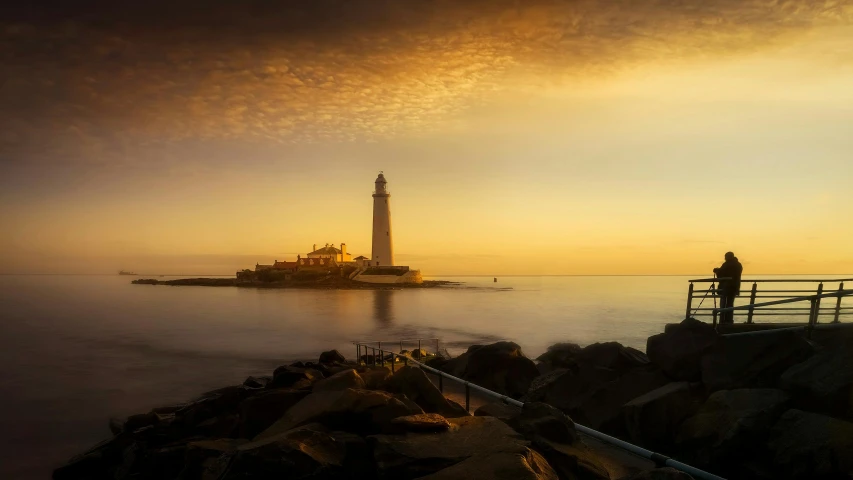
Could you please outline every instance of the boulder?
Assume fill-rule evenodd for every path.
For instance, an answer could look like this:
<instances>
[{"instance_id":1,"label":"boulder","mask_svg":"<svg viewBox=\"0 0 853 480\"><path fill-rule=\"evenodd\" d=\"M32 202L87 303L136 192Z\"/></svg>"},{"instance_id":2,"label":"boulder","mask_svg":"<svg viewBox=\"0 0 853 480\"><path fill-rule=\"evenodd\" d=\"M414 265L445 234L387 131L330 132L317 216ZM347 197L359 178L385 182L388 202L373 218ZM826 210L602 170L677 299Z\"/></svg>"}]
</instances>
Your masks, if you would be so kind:
<instances>
[{"instance_id":1,"label":"boulder","mask_svg":"<svg viewBox=\"0 0 853 480\"><path fill-rule=\"evenodd\" d=\"M532 441L539 438L554 442L571 444L579 441L579 437L572 420L558 409L548 404L537 402L527 402L518 414L507 422L513 429Z\"/></svg>"},{"instance_id":2,"label":"boulder","mask_svg":"<svg viewBox=\"0 0 853 480\"><path fill-rule=\"evenodd\" d=\"M465 409L456 403L448 400L428 378L424 372L419 367L410 366L398 368L386 385L386 391L403 394L416 403L427 413L437 413L449 418L465 416L469 415Z\"/></svg>"},{"instance_id":3,"label":"boulder","mask_svg":"<svg viewBox=\"0 0 853 480\"><path fill-rule=\"evenodd\" d=\"M257 377L253 376L249 376L243 383L243 385L249 388L265 388L272 381L272 377L268 376L259 376Z\"/></svg>"},{"instance_id":4,"label":"boulder","mask_svg":"<svg viewBox=\"0 0 853 480\"><path fill-rule=\"evenodd\" d=\"M700 405L702 400L697 389L687 382L673 382L639 397L625 404L622 408L622 413L629 438L634 442L647 448L669 450L674 440L678 427L682 421L695 413Z\"/></svg>"},{"instance_id":5,"label":"boulder","mask_svg":"<svg viewBox=\"0 0 853 480\"><path fill-rule=\"evenodd\" d=\"M277 389L266 391L245 400L239 406L240 417L239 436L243 438L252 438L268 428L284 415L286 411L307 396L309 392L300 390Z\"/></svg>"},{"instance_id":6,"label":"boulder","mask_svg":"<svg viewBox=\"0 0 853 480\"><path fill-rule=\"evenodd\" d=\"M843 418L853 418L853 351L847 348L821 351L805 361L792 366L782 374L778 383L780 387L790 392L793 396L797 405L805 409Z\"/></svg>"},{"instance_id":7,"label":"boulder","mask_svg":"<svg viewBox=\"0 0 853 480\"><path fill-rule=\"evenodd\" d=\"M304 428L300 428L281 433L265 439L244 444L239 447L222 479L229 480L260 478L283 478L294 479L335 478L343 470L346 453L345 445L328 433Z\"/></svg>"},{"instance_id":8,"label":"boulder","mask_svg":"<svg viewBox=\"0 0 853 480\"><path fill-rule=\"evenodd\" d=\"M53 480L74 480L83 478L90 479L108 479L113 478L113 472L123 463L125 450L133 444L133 439L129 433L121 433L106 441L99 443L89 450L70 459L67 464L54 470L52 476Z\"/></svg>"},{"instance_id":9,"label":"boulder","mask_svg":"<svg viewBox=\"0 0 853 480\"><path fill-rule=\"evenodd\" d=\"M773 389L738 389L718 391L712 394L700 408L698 412L684 421L679 428L676 440L678 447L692 462L702 466L735 464L740 463L756 453L756 446L765 444L767 435L779 416L787 407L790 398L784 391Z\"/></svg>"},{"instance_id":10,"label":"boulder","mask_svg":"<svg viewBox=\"0 0 853 480\"><path fill-rule=\"evenodd\" d=\"M524 401L536 401L548 403L565 411L580 405L585 397L592 394L597 387L619 378L619 373L613 370L584 364L579 366L576 371L564 369L559 369L537 378L532 382L529 390L523 398Z\"/></svg>"},{"instance_id":11,"label":"boulder","mask_svg":"<svg viewBox=\"0 0 853 480\"><path fill-rule=\"evenodd\" d=\"M648 337L646 351L649 359L667 375L674 380L697 381L701 379L701 357L715 345L718 335L713 326L692 318L689 318L670 328L664 333Z\"/></svg>"},{"instance_id":12,"label":"boulder","mask_svg":"<svg viewBox=\"0 0 853 480\"><path fill-rule=\"evenodd\" d=\"M156 413L151 412L148 413L132 415L124 422L123 431L132 432L144 427L154 425L160 420Z\"/></svg>"},{"instance_id":13,"label":"boulder","mask_svg":"<svg viewBox=\"0 0 853 480\"><path fill-rule=\"evenodd\" d=\"M239 405L242 401L258 391L257 389L251 389L240 385L218 389L204 394L192 402L182 407L174 412L175 417L174 424L185 428L191 428L209 419L226 414L237 413Z\"/></svg>"},{"instance_id":14,"label":"boulder","mask_svg":"<svg viewBox=\"0 0 853 480\"><path fill-rule=\"evenodd\" d=\"M280 366L274 371L273 380L268 384L266 388L303 388L306 384L310 385L324 377L320 371L309 368L303 368L291 366ZM299 381L300 385L296 386Z\"/></svg>"},{"instance_id":15,"label":"boulder","mask_svg":"<svg viewBox=\"0 0 853 480\"><path fill-rule=\"evenodd\" d=\"M114 417L110 417L108 424L110 430L113 435L117 435L123 431L124 427L125 421Z\"/></svg>"},{"instance_id":16,"label":"boulder","mask_svg":"<svg viewBox=\"0 0 853 480\"><path fill-rule=\"evenodd\" d=\"M162 446L157 448L141 450L136 458L133 470L134 475L128 475L129 478L162 479L171 478L177 478L180 473L184 470L187 451L187 443L181 442Z\"/></svg>"},{"instance_id":17,"label":"boulder","mask_svg":"<svg viewBox=\"0 0 853 480\"><path fill-rule=\"evenodd\" d=\"M621 480L693 480L693 476L670 467L666 467L664 468L659 468L648 470L620 479Z\"/></svg>"},{"instance_id":18,"label":"boulder","mask_svg":"<svg viewBox=\"0 0 853 480\"><path fill-rule=\"evenodd\" d=\"M622 407L630 401L667 384L668 380L664 374L652 366L633 369L615 380L595 386L587 393L578 397L577 401L565 410L569 415L580 423L596 430L604 430L614 433L621 433L624 422L621 418Z\"/></svg>"},{"instance_id":19,"label":"boulder","mask_svg":"<svg viewBox=\"0 0 853 480\"><path fill-rule=\"evenodd\" d=\"M364 365L356 368L356 370L364 381L367 389L374 390L379 390L384 389L387 381L392 377L392 373L390 367L380 366L372 366Z\"/></svg>"},{"instance_id":20,"label":"boulder","mask_svg":"<svg viewBox=\"0 0 853 480\"><path fill-rule=\"evenodd\" d=\"M518 399L525 394L534 378L539 377L539 371L531 360L524 356L519 346L512 342L499 342L483 346L476 345L470 347L466 353L448 362L444 365L444 370L452 375L463 378L483 387Z\"/></svg>"},{"instance_id":21,"label":"boulder","mask_svg":"<svg viewBox=\"0 0 853 480\"><path fill-rule=\"evenodd\" d=\"M429 475L473 456L500 453L526 453L529 443L503 422L493 417L474 417L449 418L450 430L440 433L408 433L404 435L376 435L368 437L368 442L371 447L380 477L407 479Z\"/></svg>"},{"instance_id":22,"label":"boulder","mask_svg":"<svg viewBox=\"0 0 853 480\"><path fill-rule=\"evenodd\" d=\"M577 354L576 358L577 362L610 369L621 373L638 367L642 367L650 363L649 358L643 353L638 350L631 347L626 347L616 342L606 342L604 343L596 343L586 346Z\"/></svg>"},{"instance_id":23,"label":"boulder","mask_svg":"<svg viewBox=\"0 0 853 480\"><path fill-rule=\"evenodd\" d=\"M324 364L325 363L342 363L346 362L346 358L337 350L324 351L320 356L318 363Z\"/></svg>"},{"instance_id":24,"label":"boulder","mask_svg":"<svg viewBox=\"0 0 853 480\"><path fill-rule=\"evenodd\" d=\"M795 331L778 331L771 334L755 335L720 335L711 350L702 357L701 362L702 381L710 391L741 388L767 388L774 387L780 375L792 366L809 358L814 353L814 346Z\"/></svg>"},{"instance_id":25,"label":"boulder","mask_svg":"<svg viewBox=\"0 0 853 480\"><path fill-rule=\"evenodd\" d=\"M536 360L540 363L537 366L542 374L558 369L573 369L577 367L577 358L581 351L581 347L573 343L560 343L549 346L545 353L541 354Z\"/></svg>"},{"instance_id":26,"label":"boulder","mask_svg":"<svg viewBox=\"0 0 853 480\"><path fill-rule=\"evenodd\" d=\"M557 474L544 458L536 452L530 449L526 449L522 452L502 452L473 456L456 464L429 475L420 477L420 480L467 480L471 479L494 480L559 480Z\"/></svg>"},{"instance_id":27,"label":"boulder","mask_svg":"<svg viewBox=\"0 0 853 480\"><path fill-rule=\"evenodd\" d=\"M205 472L213 469L217 459L222 456L226 456L236 453L238 447L248 441L244 439L216 439L214 440L200 440L187 443L185 462L181 477L185 479L198 478L203 478Z\"/></svg>"},{"instance_id":28,"label":"boulder","mask_svg":"<svg viewBox=\"0 0 853 480\"><path fill-rule=\"evenodd\" d=\"M237 438L241 421L239 414L227 414L211 418L204 421L195 426L194 431L198 434L206 437L215 438Z\"/></svg>"},{"instance_id":29,"label":"boulder","mask_svg":"<svg viewBox=\"0 0 853 480\"><path fill-rule=\"evenodd\" d=\"M488 403L490 404L485 404L477 408L474 413L474 416L488 416L495 417L504 421L507 421L521 412L521 408L515 406L502 403Z\"/></svg>"},{"instance_id":30,"label":"boulder","mask_svg":"<svg viewBox=\"0 0 853 480\"><path fill-rule=\"evenodd\" d=\"M447 431L450 427L449 422L441 415L433 413L423 413L425 414L412 415L400 417L391 420L391 425L399 428L399 432L436 432Z\"/></svg>"},{"instance_id":31,"label":"boulder","mask_svg":"<svg viewBox=\"0 0 853 480\"><path fill-rule=\"evenodd\" d=\"M327 391L340 390L348 388L357 389L365 389L366 385L365 382L354 369L348 369L335 374L329 377L314 383L312 391L316 392L321 391Z\"/></svg>"},{"instance_id":32,"label":"boulder","mask_svg":"<svg viewBox=\"0 0 853 480\"><path fill-rule=\"evenodd\" d=\"M397 417L424 413L422 409L404 402L387 392L364 390L344 389L346 390L316 392L309 395L290 408L279 420L254 439L259 440L271 437L311 422L319 422L331 428L358 433L375 433L390 430L390 421Z\"/></svg>"},{"instance_id":33,"label":"boulder","mask_svg":"<svg viewBox=\"0 0 853 480\"><path fill-rule=\"evenodd\" d=\"M848 478L853 470L853 423L814 413L792 409L785 412L773 427L769 447L774 456L774 462L779 470L788 478L806 479L817 478Z\"/></svg>"}]
</instances>

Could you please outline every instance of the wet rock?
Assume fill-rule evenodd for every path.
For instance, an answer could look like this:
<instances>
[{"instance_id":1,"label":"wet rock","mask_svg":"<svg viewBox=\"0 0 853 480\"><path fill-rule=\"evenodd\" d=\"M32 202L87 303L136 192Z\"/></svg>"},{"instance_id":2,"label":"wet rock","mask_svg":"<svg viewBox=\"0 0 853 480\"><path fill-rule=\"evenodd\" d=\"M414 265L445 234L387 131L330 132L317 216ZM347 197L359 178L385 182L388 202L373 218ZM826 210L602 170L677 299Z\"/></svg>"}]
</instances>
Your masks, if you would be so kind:
<instances>
[{"instance_id":1,"label":"wet rock","mask_svg":"<svg viewBox=\"0 0 853 480\"><path fill-rule=\"evenodd\" d=\"M542 373L546 373L558 369L567 369L571 370L577 368L577 358L582 349L579 345L572 343L560 343L549 346L546 352L535 359L540 363L537 366Z\"/></svg>"},{"instance_id":2,"label":"wet rock","mask_svg":"<svg viewBox=\"0 0 853 480\"><path fill-rule=\"evenodd\" d=\"M424 360L424 364L428 366L437 369L442 370L449 360L440 356L434 356Z\"/></svg>"},{"instance_id":3,"label":"wet rock","mask_svg":"<svg viewBox=\"0 0 853 480\"><path fill-rule=\"evenodd\" d=\"M693 480L693 476L670 467L666 467L664 468L660 468L644 471L619 480Z\"/></svg>"},{"instance_id":4,"label":"wet rock","mask_svg":"<svg viewBox=\"0 0 853 480\"><path fill-rule=\"evenodd\" d=\"M853 423L814 413L792 409L785 412L773 427L769 447L774 456L774 462L779 470L788 478L806 479L817 478L848 478L853 470Z\"/></svg>"},{"instance_id":5,"label":"wet rock","mask_svg":"<svg viewBox=\"0 0 853 480\"><path fill-rule=\"evenodd\" d=\"M252 438L265 430L283 416L286 411L307 396L309 392L305 391L285 389L277 389L263 392L243 401L240 406L240 419L239 436L243 438Z\"/></svg>"},{"instance_id":6,"label":"wet rock","mask_svg":"<svg viewBox=\"0 0 853 480\"><path fill-rule=\"evenodd\" d=\"M431 474L476 455L487 455L497 453L511 453L526 454L529 443L503 422L493 417L461 417L447 420L451 426L448 431L441 433L408 433L404 435L377 435L368 437L368 441L372 448L379 475L386 478L412 479Z\"/></svg>"},{"instance_id":7,"label":"wet rock","mask_svg":"<svg viewBox=\"0 0 853 480\"><path fill-rule=\"evenodd\" d=\"M534 380L525 396L523 397L524 401L539 401L553 405L565 411L579 406L584 398L592 393L597 388L604 384L619 378L618 372L605 368L586 365L580 365L576 371L564 369L559 369L544 375Z\"/></svg>"},{"instance_id":8,"label":"wet rock","mask_svg":"<svg viewBox=\"0 0 853 480\"><path fill-rule=\"evenodd\" d=\"M392 377L392 373L390 367L378 366L368 366L366 365L357 367L356 370L364 381L367 389L374 390L379 390L384 389L388 380Z\"/></svg>"},{"instance_id":9,"label":"wet rock","mask_svg":"<svg viewBox=\"0 0 853 480\"><path fill-rule=\"evenodd\" d=\"M323 364L326 363L342 363L346 362L346 358L337 350L331 350L321 353L319 359L319 363Z\"/></svg>"},{"instance_id":10,"label":"wet rock","mask_svg":"<svg viewBox=\"0 0 853 480\"><path fill-rule=\"evenodd\" d=\"M239 427L241 422L239 414L229 414L211 418L200 423L195 427L195 431L199 434L207 437L216 438L237 438L239 431Z\"/></svg>"},{"instance_id":11,"label":"wet rock","mask_svg":"<svg viewBox=\"0 0 853 480\"><path fill-rule=\"evenodd\" d=\"M123 429L128 432L132 432L144 427L155 425L158 421L158 417L156 413L150 412L148 413L132 415L125 421Z\"/></svg>"},{"instance_id":12,"label":"wet rock","mask_svg":"<svg viewBox=\"0 0 853 480\"><path fill-rule=\"evenodd\" d=\"M412 408L411 404L406 404L389 393L378 391L345 389L347 390L317 392L309 395L288 410L282 417L266 430L257 436L256 440L268 438L310 422L319 422L330 428L358 433L375 433L389 430L391 420L397 417L425 413L419 408Z\"/></svg>"},{"instance_id":13,"label":"wet rock","mask_svg":"<svg viewBox=\"0 0 853 480\"><path fill-rule=\"evenodd\" d=\"M669 450L674 441L678 426L683 420L696 413L703 400L696 388L687 382L673 382L650 392L627 403L622 408L626 429L631 440L647 448Z\"/></svg>"},{"instance_id":14,"label":"wet rock","mask_svg":"<svg viewBox=\"0 0 853 480\"><path fill-rule=\"evenodd\" d=\"M364 438L354 433L341 431L331 431L329 433L337 443L343 447L345 451L343 463L344 474L340 478L353 479L375 478L376 474L376 469L372 458L372 454Z\"/></svg>"},{"instance_id":15,"label":"wet rock","mask_svg":"<svg viewBox=\"0 0 853 480\"><path fill-rule=\"evenodd\" d=\"M243 383L243 385L249 388L266 388L268 384L272 381L272 377L268 376L259 376L257 377L253 376L249 376Z\"/></svg>"},{"instance_id":16,"label":"wet rock","mask_svg":"<svg viewBox=\"0 0 853 480\"><path fill-rule=\"evenodd\" d=\"M386 391L403 394L416 403L427 413L437 413L449 418L465 416L470 415L463 407L447 399L434 385L420 368L413 366L399 368L386 384Z\"/></svg>"},{"instance_id":17,"label":"wet rock","mask_svg":"<svg viewBox=\"0 0 853 480\"><path fill-rule=\"evenodd\" d=\"M124 451L134 442L130 434L122 433L106 441L102 442L85 452L70 459L67 464L54 470L52 477L55 480L100 479L113 479L113 473L122 463L124 459Z\"/></svg>"},{"instance_id":18,"label":"wet rock","mask_svg":"<svg viewBox=\"0 0 853 480\"><path fill-rule=\"evenodd\" d=\"M770 388L775 386L779 376L792 366L809 358L814 352L814 346L795 331L779 331L771 334L740 336L719 336L713 348L701 358L702 381L710 391L741 388Z\"/></svg>"},{"instance_id":19,"label":"wet rock","mask_svg":"<svg viewBox=\"0 0 853 480\"><path fill-rule=\"evenodd\" d=\"M853 418L853 351L846 348L822 351L805 361L792 366L782 374L778 383L780 387L788 391L794 396L796 403L806 409L830 415L849 419Z\"/></svg>"},{"instance_id":20,"label":"wet rock","mask_svg":"<svg viewBox=\"0 0 853 480\"><path fill-rule=\"evenodd\" d=\"M433 413L426 413L422 414L399 417L391 420L391 425L399 428L401 432L436 432L447 431L450 427L449 422L441 415Z\"/></svg>"},{"instance_id":21,"label":"wet rock","mask_svg":"<svg viewBox=\"0 0 853 480\"><path fill-rule=\"evenodd\" d=\"M771 428L789 403L789 397L784 391L773 389L739 389L719 391L709 397L696 414L686 419L679 428L676 440L679 448L693 463L704 466L740 463L747 458L754 456L759 445L763 445Z\"/></svg>"},{"instance_id":22,"label":"wet rock","mask_svg":"<svg viewBox=\"0 0 853 480\"><path fill-rule=\"evenodd\" d=\"M663 333L648 337L646 351L649 359L667 375L674 380L697 381L701 379L701 357L714 346L718 336L713 326L689 317L679 324L669 328Z\"/></svg>"},{"instance_id":23,"label":"wet rock","mask_svg":"<svg viewBox=\"0 0 853 480\"><path fill-rule=\"evenodd\" d=\"M471 479L494 480L559 480L556 472L541 455L529 448L522 452L502 452L472 456L456 464L429 475L420 477L420 480L467 480Z\"/></svg>"},{"instance_id":24,"label":"wet rock","mask_svg":"<svg viewBox=\"0 0 853 480\"><path fill-rule=\"evenodd\" d=\"M527 392L532 381L539 376L539 371L531 360L524 356L519 346L512 342L499 342L494 344L482 346L471 346L466 353L448 362L444 367L445 371L455 376L463 378L483 387L514 398L519 398Z\"/></svg>"},{"instance_id":25,"label":"wet rock","mask_svg":"<svg viewBox=\"0 0 853 480\"><path fill-rule=\"evenodd\" d=\"M117 435L123 431L125 422L123 420L113 417L109 419L109 429L113 435Z\"/></svg>"},{"instance_id":26,"label":"wet rock","mask_svg":"<svg viewBox=\"0 0 853 480\"><path fill-rule=\"evenodd\" d=\"M488 416L497 418L506 421L513 417L517 416L521 412L521 408L515 406L502 403L489 403L481 406L474 411L474 416Z\"/></svg>"},{"instance_id":27,"label":"wet rock","mask_svg":"<svg viewBox=\"0 0 853 480\"><path fill-rule=\"evenodd\" d=\"M366 389L366 385L365 382L354 369L348 369L321 380L314 384L312 391L316 392L323 391L343 390L347 388L358 389Z\"/></svg>"},{"instance_id":28,"label":"wet rock","mask_svg":"<svg viewBox=\"0 0 853 480\"><path fill-rule=\"evenodd\" d=\"M519 414L509 420L508 424L516 431L520 433L530 440L541 438L550 441L569 444L577 442L579 437L572 420L558 409L548 404L536 402L525 403Z\"/></svg>"},{"instance_id":29,"label":"wet rock","mask_svg":"<svg viewBox=\"0 0 853 480\"><path fill-rule=\"evenodd\" d=\"M586 346L578 353L576 358L579 363L583 363L613 370L622 373L628 370L648 365L650 362L648 357L642 352L636 349L630 347L626 347L616 342L607 342L603 343L596 343Z\"/></svg>"},{"instance_id":30,"label":"wet rock","mask_svg":"<svg viewBox=\"0 0 853 480\"><path fill-rule=\"evenodd\" d=\"M181 476L182 480L199 479L204 479L205 473L214 470L219 457L236 453L238 447L248 442L246 439L216 439L214 440L202 440L187 443L185 462Z\"/></svg>"},{"instance_id":31,"label":"wet rock","mask_svg":"<svg viewBox=\"0 0 853 480\"><path fill-rule=\"evenodd\" d=\"M300 386L296 386L297 382L302 382L302 385L306 384L310 385L325 377L318 370L306 368L302 368L291 366L280 366L274 371L273 380L267 386L267 388L303 388Z\"/></svg>"},{"instance_id":32,"label":"wet rock","mask_svg":"<svg viewBox=\"0 0 853 480\"><path fill-rule=\"evenodd\" d=\"M337 441L329 433L301 428L282 433L265 439L244 444L239 446L222 480L238 480L260 478L284 478L293 479L336 478L342 470L346 453L345 445Z\"/></svg>"},{"instance_id":33,"label":"wet rock","mask_svg":"<svg viewBox=\"0 0 853 480\"><path fill-rule=\"evenodd\" d=\"M625 425L621 418L622 407L630 401L667 384L668 380L666 376L654 367L649 366L635 369L627 372L617 379L593 387L587 394L579 396L574 404L570 405L566 412L580 423L596 430L605 430L615 433L621 433L621 425Z\"/></svg>"}]
</instances>

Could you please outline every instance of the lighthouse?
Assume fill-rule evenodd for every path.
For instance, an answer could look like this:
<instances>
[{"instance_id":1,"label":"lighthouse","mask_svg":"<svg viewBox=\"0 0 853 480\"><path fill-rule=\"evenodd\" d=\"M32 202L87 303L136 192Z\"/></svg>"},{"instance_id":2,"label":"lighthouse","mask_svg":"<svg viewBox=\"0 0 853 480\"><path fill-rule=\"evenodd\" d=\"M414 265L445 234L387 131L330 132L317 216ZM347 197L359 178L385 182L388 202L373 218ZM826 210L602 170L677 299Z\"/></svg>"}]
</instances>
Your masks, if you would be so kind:
<instances>
[{"instance_id":1,"label":"lighthouse","mask_svg":"<svg viewBox=\"0 0 853 480\"><path fill-rule=\"evenodd\" d=\"M374 202L373 211L373 226L371 266L393 266L394 264L390 212L390 194L385 187L387 183L382 172L380 172L375 182L375 189L373 195Z\"/></svg>"}]
</instances>

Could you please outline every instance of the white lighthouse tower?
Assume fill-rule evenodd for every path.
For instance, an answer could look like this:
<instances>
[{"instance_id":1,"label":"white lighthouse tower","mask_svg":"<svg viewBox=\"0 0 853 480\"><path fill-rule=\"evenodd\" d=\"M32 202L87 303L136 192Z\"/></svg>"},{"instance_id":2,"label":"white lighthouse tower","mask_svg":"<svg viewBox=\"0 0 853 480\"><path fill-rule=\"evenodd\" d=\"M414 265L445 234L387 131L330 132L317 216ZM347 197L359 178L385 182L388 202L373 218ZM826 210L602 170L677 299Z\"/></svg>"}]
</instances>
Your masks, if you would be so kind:
<instances>
[{"instance_id":1,"label":"white lighthouse tower","mask_svg":"<svg viewBox=\"0 0 853 480\"><path fill-rule=\"evenodd\" d=\"M373 216L372 255L371 257L370 266L393 266L394 264L392 235L391 231L390 208L390 194L386 189L386 179L381 171L375 182L375 190L373 196L374 201Z\"/></svg>"}]
</instances>

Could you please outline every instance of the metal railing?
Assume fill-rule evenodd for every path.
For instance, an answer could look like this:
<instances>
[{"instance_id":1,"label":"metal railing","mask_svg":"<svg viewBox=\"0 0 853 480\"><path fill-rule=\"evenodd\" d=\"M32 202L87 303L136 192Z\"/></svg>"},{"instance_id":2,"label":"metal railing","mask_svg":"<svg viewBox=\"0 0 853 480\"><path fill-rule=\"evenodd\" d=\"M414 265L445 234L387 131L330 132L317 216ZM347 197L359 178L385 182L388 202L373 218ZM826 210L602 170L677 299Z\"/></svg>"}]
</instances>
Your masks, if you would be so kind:
<instances>
[{"instance_id":1,"label":"metal railing","mask_svg":"<svg viewBox=\"0 0 853 480\"><path fill-rule=\"evenodd\" d=\"M837 293L845 291L845 282L853 282L853 278L819 279L741 279L741 294L738 298L748 298L748 304L734 309L718 308L717 301L722 297L718 282L732 280L731 278L706 278L689 280L689 286L687 300L686 317L712 316L716 326L718 313L731 311L733 316L745 317L746 323L752 324L756 316L777 317L807 317L807 323L816 323L821 314L832 316L834 322L839 322L842 316L853 315L853 306L842 304L842 296ZM830 296L837 297L836 305L823 307L819 301L816 309L809 307L777 307L784 304L799 302L806 297L825 294L824 283L833 283L833 288L836 281L839 287ZM812 289L797 288L788 289L778 285L787 283L804 284L818 284ZM792 300L786 301L756 303L756 300L770 298ZM696 289L695 284L709 283L708 289ZM749 293L745 296L743 286L752 283ZM699 299L698 306L694 309L695 299Z\"/></svg>"},{"instance_id":2,"label":"metal railing","mask_svg":"<svg viewBox=\"0 0 853 480\"><path fill-rule=\"evenodd\" d=\"M786 310L808 310L808 323L803 327L789 327L792 329L800 329L805 328L809 331L817 325L821 309L820 304L822 299L827 298L837 298L835 310L835 318L832 324L839 324L839 317L843 314L839 313L841 303L843 298L853 296L853 289L843 290L844 289L828 293L820 293L813 295L796 297L773 301L739 306L735 306L723 308L715 308L713 313L714 321L716 327L718 314L728 312L735 312L739 310L747 310L751 313L756 309L760 310L767 307L773 307L777 305L809 301L810 306L801 308L790 308Z\"/></svg>"},{"instance_id":3,"label":"metal railing","mask_svg":"<svg viewBox=\"0 0 853 480\"><path fill-rule=\"evenodd\" d=\"M499 400L505 404L523 408L525 403L485 388L460 378L448 374L442 371L424 364L405 355L381 349L381 343L395 344L399 342L375 342L353 342L357 348L357 358L360 365L361 361L361 349L371 349L373 354L366 357L376 365L377 352L383 366L387 353L395 360L391 362L392 373L394 370L397 357L401 357L405 365L413 364L425 371L438 376L439 388L443 393L443 379L447 379L465 386L465 405L466 411L470 412L470 393L472 389ZM643 448L597 431L585 426L575 423L575 428L580 432L598 440L607 443L654 462L659 466L668 466L689 474L694 477L706 480L726 480L721 477L683 463L661 454ZM438 351L438 339L428 339L436 341L437 351ZM422 340L418 339L419 349ZM379 344L374 348L373 343Z\"/></svg>"}]
</instances>

